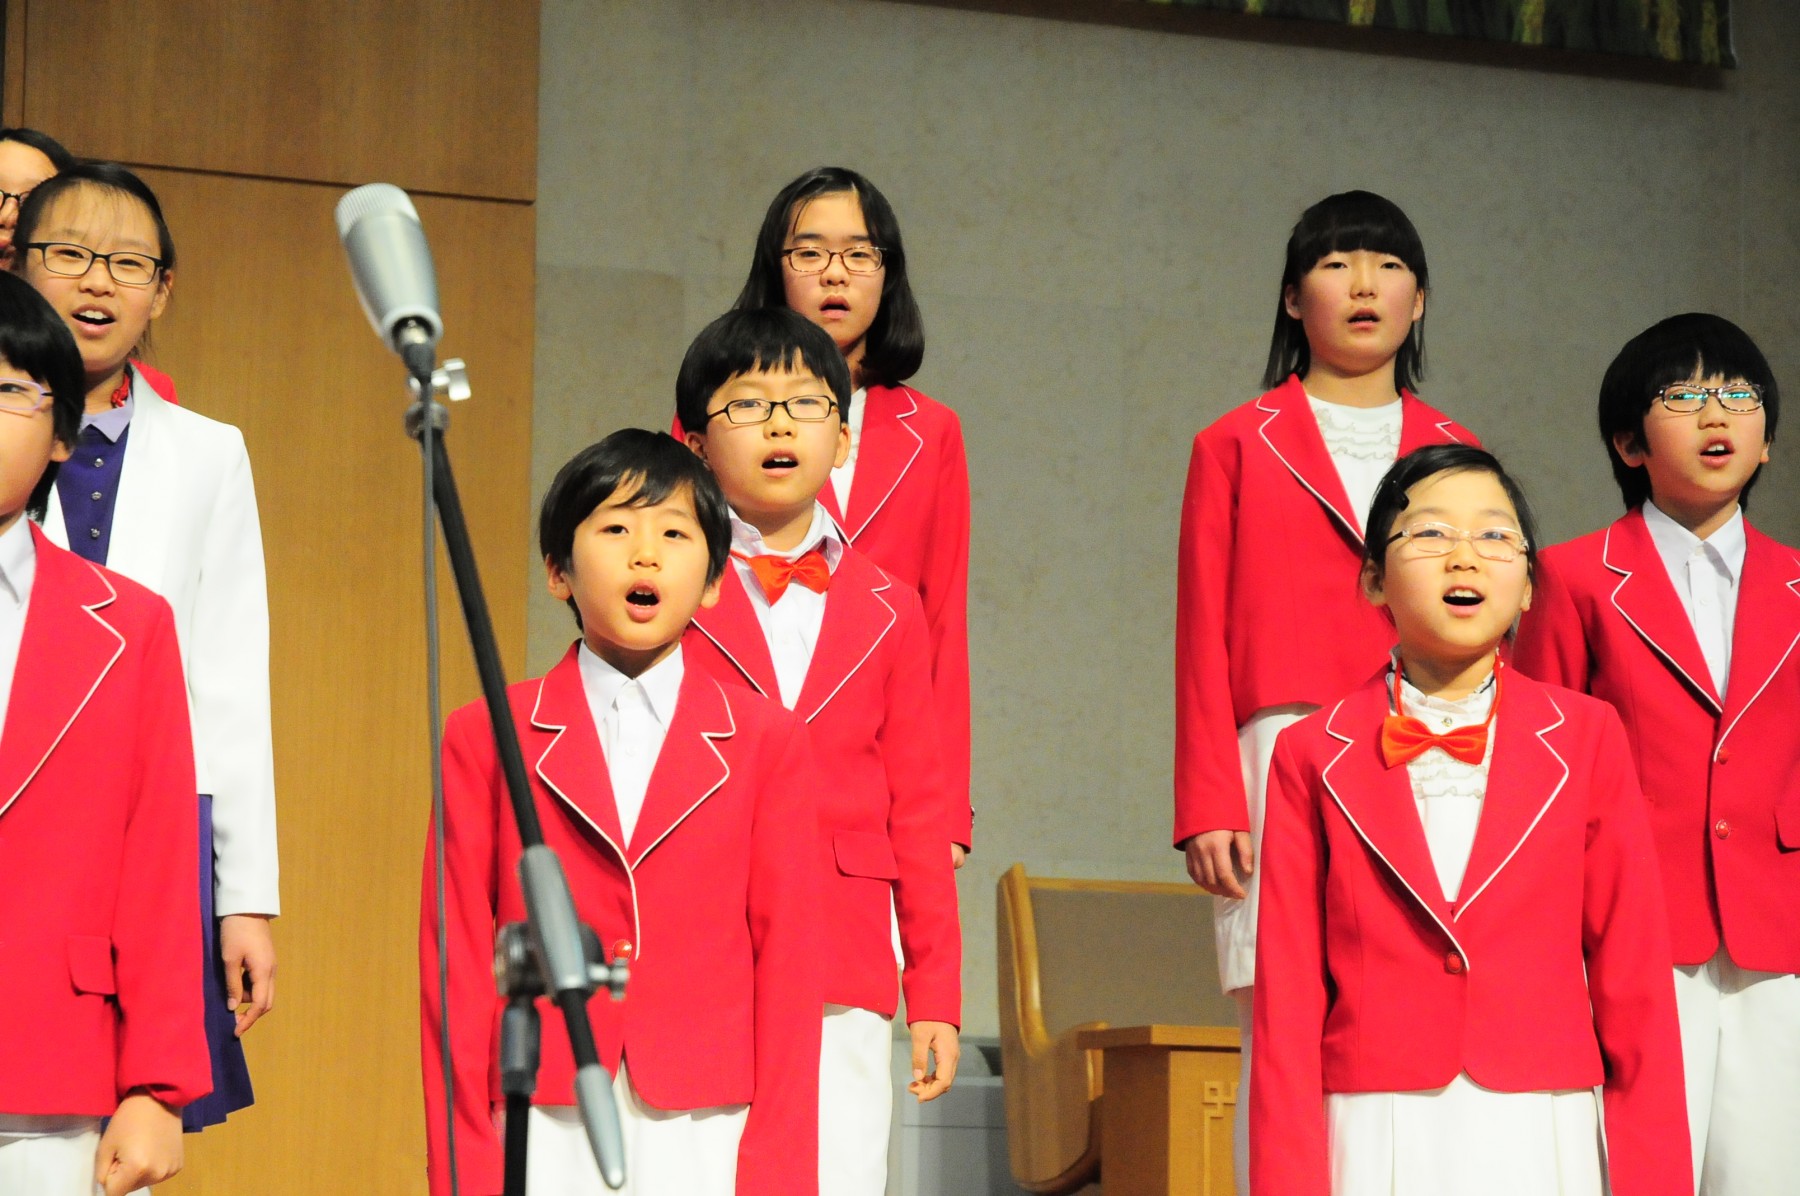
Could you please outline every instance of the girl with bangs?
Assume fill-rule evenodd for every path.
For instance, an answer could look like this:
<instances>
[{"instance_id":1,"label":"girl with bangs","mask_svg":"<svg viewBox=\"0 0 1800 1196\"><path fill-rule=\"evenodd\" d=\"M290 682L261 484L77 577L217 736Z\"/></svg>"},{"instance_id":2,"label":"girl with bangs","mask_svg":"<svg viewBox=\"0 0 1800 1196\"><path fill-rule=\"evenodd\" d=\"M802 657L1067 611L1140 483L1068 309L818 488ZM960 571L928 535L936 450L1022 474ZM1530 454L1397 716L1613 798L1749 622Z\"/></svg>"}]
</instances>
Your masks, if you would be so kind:
<instances>
[{"instance_id":1,"label":"girl with bangs","mask_svg":"<svg viewBox=\"0 0 1800 1196\"><path fill-rule=\"evenodd\" d=\"M1289 238L1262 396L1226 414L1196 436L1188 472L1180 532L1176 658L1175 846L1184 852L1191 879L1216 896L1215 931L1222 989L1236 998L1243 1046L1233 1148L1239 1192L1248 1192L1248 1114L1253 1051L1251 1015L1256 953L1257 867L1268 765L1277 732L1355 686L1395 640L1394 628L1359 596L1364 518L1383 475L1398 457L1427 444L1476 442L1474 435L1412 394L1423 372L1423 323L1429 279L1420 235L1398 205L1367 191L1331 195L1305 211Z\"/></svg>"}]
</instances>

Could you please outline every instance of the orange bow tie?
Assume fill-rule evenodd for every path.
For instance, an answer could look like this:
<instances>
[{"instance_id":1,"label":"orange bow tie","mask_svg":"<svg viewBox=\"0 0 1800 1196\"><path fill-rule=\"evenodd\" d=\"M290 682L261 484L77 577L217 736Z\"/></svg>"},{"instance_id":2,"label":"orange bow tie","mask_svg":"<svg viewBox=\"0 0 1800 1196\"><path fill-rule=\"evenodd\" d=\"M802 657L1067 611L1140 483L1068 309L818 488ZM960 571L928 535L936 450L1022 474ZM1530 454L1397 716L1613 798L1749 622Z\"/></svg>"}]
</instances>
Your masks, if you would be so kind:
<instances>
[{"instance_id":1,"label":"orange bow tie","mask_svg":"<svg viewBox=\"0 0 1800 1196\"><path fill-rule=\"evenodd\" d=\"M1419 720L1404 713L1401 694L1402 670L1396 659L1392 694L1395 713L1388 715L1383 721L1380 747L1385 764L1389 769L1406 763L1433 747L1440 748L1456 759L1476 766L1485 758L1491 726L1499 704L1499 666L1496 662L1495 691L1487 717L1482 723L1453 729L1441 734L1432 732Z\"/></svg>"},{"instance_id":2,"label":"orange bow tie","mask_svg":"<svg viewBox=\"0 0 1800 1196\"><path fill-rule=\"evenodd\" d=\"M734 554L749 565L759 582L768 602L772 605L782 597L790 583L796 582L816 593L826 593L831 580L830 570L821 551L815 548L794 559L773 555L746 556Z\"/></svg>"}]
</instances>

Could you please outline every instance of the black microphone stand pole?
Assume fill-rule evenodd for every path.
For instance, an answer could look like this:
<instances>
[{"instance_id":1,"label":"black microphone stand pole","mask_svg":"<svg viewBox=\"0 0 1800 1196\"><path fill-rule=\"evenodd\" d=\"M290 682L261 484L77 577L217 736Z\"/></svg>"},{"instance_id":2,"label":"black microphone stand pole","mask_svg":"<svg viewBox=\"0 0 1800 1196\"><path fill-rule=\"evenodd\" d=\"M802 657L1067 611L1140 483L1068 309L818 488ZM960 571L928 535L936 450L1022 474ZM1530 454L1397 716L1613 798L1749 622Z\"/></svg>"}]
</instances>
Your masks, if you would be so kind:
<instances>
[{"instance_id":1,"label":"black microphone stand pole","mask_svg":"<svg viewBox=\"0 0 1800 1196\"><path fill-rule=\"evenodd\" d=\"M564 1015L576 1067L575 1092L590 1143L606 1184L616 1191L625 1183L622 1141L608 1075L600 1062L585 1004L597 987L609 987L615 1000L621 998L627 978L626 963L606 964L595 936L578 921L566 878L554 853L545 845L507 697L504 673L443 436L448 411L435 400L435 361L429 345L402 345L417 398L406 414L406 433L418 442L460 599L523 852L517 867L529 921L500 928L496 943L496 976L509 1003L503 1018L502 1064L506 1102L506 1196L524 1196L526 1129L539 1055L536 995L548 995Z\"/></svg>"}]
</instances>

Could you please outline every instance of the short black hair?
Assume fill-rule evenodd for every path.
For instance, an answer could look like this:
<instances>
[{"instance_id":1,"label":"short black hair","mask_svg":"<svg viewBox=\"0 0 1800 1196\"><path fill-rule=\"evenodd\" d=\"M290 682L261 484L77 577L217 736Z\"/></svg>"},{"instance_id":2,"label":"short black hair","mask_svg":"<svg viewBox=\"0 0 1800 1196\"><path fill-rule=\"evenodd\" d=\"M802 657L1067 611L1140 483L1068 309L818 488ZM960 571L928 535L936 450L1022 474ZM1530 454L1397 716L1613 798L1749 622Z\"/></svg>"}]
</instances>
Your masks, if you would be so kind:
<instances>
[{"instance_id":1,"label":"short black hair","mask_svg":"<svg viewBox=\"0 0 1800 1196\"><path fill-rule=\"evenodd\" d=\"M1286 294L1329 253L1363 250L1397 257L1413 272L1421 293L1429 291L1429 272L1423 245L1415 226L1395 203L1370 191L1354 190L1328 196L1305 210L1288 240L1271 344L1263 381L1265 388L1276 388L1291 374L1305 375L1310 367L1310 351L1303 325L1286 311ZM1395 385L1401 389L1414 390L1424 375L1424 316L1414 322L1395 359Z\"/></svg>"},{"instance_id":2,"label":"short black hair","mask_svg":"<svg viewBox=\"0 0 1800 1196\"><path fill-rule=\"evenodd\" d=\"M676 382L676 414L684 431L705 434L708 423L707 405L718 390L736 376L753 371L804 368L827 383L836 401L840 420L849 420L852 393L849 369L829 334L793 310L780 306L732 310L711 322L697 335L684 356Z\"/></svg>"},{"instance_id":3,"label":"short black hair","mask_svg":"<svg viewBox=\"0 0 1800 1196\"><path fill-rule=\"evenodd\" d=\"M0 127L0 142L15 141L38 151L47 157L58 174L68 170L76 164L76 158L57 140L38 130L22 127Z\"/></svg>"},{"instance_id":4,"label":"short black hair","mask_svg":"<svg viewBox=\"0 0 1800 1196\"><path fill-rule=\"evenodd\" d=\"M19 211L13 237L15 271L23 273L27 254L24 247L36 238L45 213L63 194L81 188L91 187L131 197L141 203L149 213L156 228L159 242L158 254L164 274L176 267L175 245L160 204L151 188L137 175L122 165L106 162L80 162L35 186Z\"/></svg>"},{"instance_id":5,"label":"short black hair","mask_svg":"<svg viewBox=\"0 0 1800 1196\"><path fill-rule=\"evenodd\" d=\"M1691 312L1666 318L1629 340L1607 368L1598 395L1598 425L1626 509L1636 509L1652 496L1647 468L1625 464L1614 443L1615 435L1626 434L1643 446L1644 418L1658 393L1664 386L1692 378L1715 376L1754 383L1762 389L1766 442L1774 441L1779 411L1779 393L1773 373L1762 352L1745 332L1730 321L1714 314ZM1747 507L1747 498L1761 471L1760 465L1737 496L1740 504Z\"/></svg>"},{"instance_id":6,"label":"short black hair","mask_svg":"<svg viewBox=\"0 0 1800 1196\"><path fill-rule=\"evenodd\" d=\"M656 505L684 487L691 496L708 552L708 584L722 576L730 552L731 528L729 507L715 477L699 457L667 433L627 427L580 451L558 471L540 507L538 533L540 554L565 572L571 571L574 540L579 525L623 487L636 487L627 506L638 507ZM569 604L580 627L580 613L571 597Z\"/></svg>"},{"instance_id":7,"label":"short black hair","mask_svg":"<svg viewBox=\"0 0 1800 1196\"><path fill-rule=\"evenodd\" d=\"M1387 550L1395 522L1408 503L1408 491L1415 485L1439 473L1475 471L1491 474L1500 484L1518 515L1518 529L1524 537L1528 576L1536 578L1538 546L1537 524L1523 490L1492 453L1471 445L1453 443L1423 446L1398 459L1379 483L1367 517L1363 567L1365 574L1378 582L1384 579Z\"/></svg>"},{"instance_id":8,"label":"short black hair","mask_svg":"<svg viewBox=\"0 0 1800 1196\"><path fill-rule=\"evenodd\" d=\"M822 195L850 193L858 199L871 242L883 252L883 286L877 312L866 337L861 367L866 381L876 385L896 386L916 373L924 356L923 320L908 280L906 255L896 215L884 195L864 176L845 167L821 166L808 171L786 185L771 201L759 230L749 273L734 309L786 306L781 253L802 205Z\"/></svg>"},{"instance_id":9,"label":"short black hair","mask_svg":"<svg viewBox=\"0 0 1800 1196\"><path fill-rule=\"evenodd\" d=\"M0 354L11 367L51 390L54 436L64 447L75 446L86 399L86 371L72 332L46 299L19 276L0 271ZM27 514L41 523L58 470L58 462L49 462L27 502Z\"/></svg>"}]
</instances>

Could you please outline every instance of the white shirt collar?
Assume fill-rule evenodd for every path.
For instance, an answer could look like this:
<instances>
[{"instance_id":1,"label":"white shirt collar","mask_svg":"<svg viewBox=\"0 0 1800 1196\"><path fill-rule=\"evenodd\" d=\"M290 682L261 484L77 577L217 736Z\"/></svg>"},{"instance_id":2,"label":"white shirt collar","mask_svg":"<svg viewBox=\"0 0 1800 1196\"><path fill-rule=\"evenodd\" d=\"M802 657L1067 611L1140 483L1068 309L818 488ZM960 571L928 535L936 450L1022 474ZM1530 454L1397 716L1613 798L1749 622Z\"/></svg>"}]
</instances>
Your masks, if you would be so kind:
<instances>
[{"instance_id":1,"label":"white shirt collar","mask_svg":"<svg viewBox=\"0 0 1800 1196\"><path fill-rule=\"evenodd\" d=\"M670 654L635 678L628 677L598 655L584 641L579 648L578 660L583 686L593 708L602 711L611 709L625 686L636 679L646 695L653 713L665 729L671 727L685 670L679 643Z\"/></svg>"},{"instance_id":2,"label":"white shirt collar","mask_svg":"<svg viewBox=\"0 0 1800 1196\"><path fill-rule=\"evenodd\" d=\"M794 549L782 551L769 548L764 542L760 531L740 518L735 511L731 512L732 536L731 550L734 554L745 557L772 555L794 560L816 547L822 554L829 570L834 573L844 552L845 542L841 531L822 504L815 502L811 522L800 543Z\"/></svg>"},{"instance_id":3,"label":"white shirt collar","mask_svg":"<svg viewBox=\"0 0 1800 1196\"><path fill-rule=\"evenodd\" d=\"M1716 565L1722 566L1734 587L1740 581L1747 550L1747 539L1742 509L1735 510L1729 520L1704 540L1663 512L1652 501L1646 500L1642 508L1646 526L1667 568L1674 574L1683 570L1689 557L1703 553L1712 557Z\"/></svg>"},{"instance_id":4,"label":"white shirt collar","mask_svg":"<svg viewBox=\"0 0 1800 1196\"><path fill-rule=\"evenodd\" d=\"M28 520L22 513L5 532L0 534L0 594L22 610L28 603L35 576L36 552Z\"/></svg>"}]
</instances>

